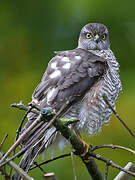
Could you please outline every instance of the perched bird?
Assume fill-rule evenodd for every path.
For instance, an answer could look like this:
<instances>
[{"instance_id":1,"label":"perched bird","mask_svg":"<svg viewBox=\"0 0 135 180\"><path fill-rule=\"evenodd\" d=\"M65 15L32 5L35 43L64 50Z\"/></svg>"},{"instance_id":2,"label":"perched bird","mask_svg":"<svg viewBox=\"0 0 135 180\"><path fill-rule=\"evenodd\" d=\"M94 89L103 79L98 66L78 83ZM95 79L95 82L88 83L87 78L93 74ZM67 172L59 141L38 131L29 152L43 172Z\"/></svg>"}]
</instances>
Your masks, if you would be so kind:
<instances>
[{"instance_id":1,"label":"perched bird","mask_svg":"<svg viewBox=\"0 0 135 180\"><path fill-rule=\"evenodd\" d=\"M81 31L78 42L78 46L76 49L56 52L56 56L51 59L41 81L35 90L32 96L32 103L37 104L41 109L48 106L52 107L55 112L59 111L63 104L67 102L73 102L72 107L68 109L64 116L66 118L76 117L79 121L75 126L78 132L85 132L90 135L94 135L97 131L101 131L102 124L109 123L109 121L112 113L108 106L103 99L103 95L106 95L107 98L112 107L115 108L115 102L117 99L118 95L122 88L121 83L119 76L119 65L113 53L110 48L109 38L109 34L107 29L105 25L96 23L91 23L84 26ZM41 122L38 126L33 129L22 142L23 147L27 146L32 140L38 136L38 139L43 138L40 142L34 145L26 151L19 165L22 168L27 172L28 171L36 156L42 151L47 149L49 145L56 142L57 139L59 143L62 147L62 138L59 132L55 132L55 127L52 127L40 135L41 130L44 130L48 122ZM22 131L23 132L38 116L31 112L28 116L28 120ZM16 172L12 179L19 180L22 179Z\"/></svg>"}]
</instances>

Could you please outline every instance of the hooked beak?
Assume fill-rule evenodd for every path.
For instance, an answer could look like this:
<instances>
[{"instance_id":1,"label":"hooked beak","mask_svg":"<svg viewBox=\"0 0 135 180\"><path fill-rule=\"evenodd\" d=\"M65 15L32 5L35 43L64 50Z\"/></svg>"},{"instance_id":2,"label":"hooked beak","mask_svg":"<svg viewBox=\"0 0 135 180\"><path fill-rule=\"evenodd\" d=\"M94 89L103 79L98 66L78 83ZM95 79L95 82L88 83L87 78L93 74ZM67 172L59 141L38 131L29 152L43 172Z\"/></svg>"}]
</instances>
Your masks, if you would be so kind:
<instances>
[{"instance_id":1,"label":"hooked beak","mask_svg":"<svg viewBox=\"0 0 135 180\"><path fill-rule=\"evenodd\" d=\"M100 40L100 38L98 34L96 34L94 38L94 40L98 45L98 43Z\"/></svg>"}]
</instances>

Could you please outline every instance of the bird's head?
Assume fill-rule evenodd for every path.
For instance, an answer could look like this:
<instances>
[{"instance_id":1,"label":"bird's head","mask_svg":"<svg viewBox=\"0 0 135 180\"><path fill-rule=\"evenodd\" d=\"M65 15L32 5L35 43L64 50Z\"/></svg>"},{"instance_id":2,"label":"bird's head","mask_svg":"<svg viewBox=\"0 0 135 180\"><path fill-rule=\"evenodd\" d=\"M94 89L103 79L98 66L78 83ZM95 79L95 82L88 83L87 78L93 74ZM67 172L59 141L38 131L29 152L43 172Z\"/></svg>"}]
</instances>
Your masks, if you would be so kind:
<instances>
[{"instance_id":1,"label":"bird's head","mask_svg":"<svg viewBox=\"0 0 135 180\"><path fill-rule=\"evenodd\" d=\"M88 50L99 50L108 49L110 47L109 40L109 34L107 29L105 25L96 23L92 23L85 25L82 29L80 33L78 45L78 48L80 48Z\"/></svg>"}]
</instances>

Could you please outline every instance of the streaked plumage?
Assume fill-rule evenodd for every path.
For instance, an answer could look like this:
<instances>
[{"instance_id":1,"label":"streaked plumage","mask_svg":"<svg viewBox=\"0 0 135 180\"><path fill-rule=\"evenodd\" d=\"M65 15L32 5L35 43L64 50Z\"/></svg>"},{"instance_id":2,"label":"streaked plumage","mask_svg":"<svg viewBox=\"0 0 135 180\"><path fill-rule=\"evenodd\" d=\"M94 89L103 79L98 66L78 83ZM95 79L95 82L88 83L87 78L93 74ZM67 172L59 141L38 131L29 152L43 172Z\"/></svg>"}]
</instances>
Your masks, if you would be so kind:
<instances>
[{"instance_id":1,"label":"streaked plumage","mask_svg":"<svg viewBox=\"0 0 135 180\"><path fill-rule=\"evenodd\" d=\"M76 124L76 129L81 132L87 132L92 135L101 130L102 125L109 122L112 113L104 101L102 96L105 94L107 97L111 105L115 108L115 102L117 99L118 95L122 88L121 83L119 77L119 65L113 53L110 49L108 31L104 25L100 24L93 23L87 25L82 28L79 39L78 48L73 50L56 52L56 56L51 59L45 72L40 83L35 90L32 96L32 102L36 103L42 108L50 106L57 112L66 101L74 102L72 106L66 113L64 117L68 118L75 117L80 121ZM34 157L41 146L52 134L56 130L52 126L48 131L44 133L44 137L40 144L36 145L27 151L25 153L24 157L20 163L20 165L24 170L28 171L29 168L34 159ZM40 134L41 130L45 128L46 124L42 122L24 139L23 144L24 147L32 140ZM45 149L57 139L61 136L57 131L51 138L45 146L40 151ZM23 129L23 131L36 119L36 115L31 112L28 116L28 121ZM15 178L18 180L21 177L16 174ZM38 139L42 138L39 135Z\"/></svg>"}]
</instances>

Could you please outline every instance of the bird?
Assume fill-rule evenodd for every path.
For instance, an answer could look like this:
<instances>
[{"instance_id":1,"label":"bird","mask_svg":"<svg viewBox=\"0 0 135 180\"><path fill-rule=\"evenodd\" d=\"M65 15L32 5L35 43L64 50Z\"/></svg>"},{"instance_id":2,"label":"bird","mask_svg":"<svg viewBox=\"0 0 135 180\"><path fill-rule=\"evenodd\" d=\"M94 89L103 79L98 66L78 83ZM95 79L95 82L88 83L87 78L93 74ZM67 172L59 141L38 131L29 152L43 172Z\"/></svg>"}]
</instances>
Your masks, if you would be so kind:
<instances>
[{"instance_id":1,"label":"bird","mask_svg":"<svg viewBox=\"0 0 135 180\"><path fill-rule=\"evenodd\" d=\"M109 123L112 113L112 112L104 100L103 95L107 96L107 99L111 106L115 109L115 103L122 88L119 72L119 64L116 59L114 54L110 48L109 33L107 28L104 24L96 23L90 23L82 27L79 37L78 42L78 47L72 50L58 51L55 52L55 56L49 61L48 66L40 82L34 91L32 95L32 104L38 105L42 109L46 107L50 107L57 113L63 105L67 102L72 103L70 108L66 112L63 116L68 119L75 117L78 121L75 125L70 128L75 128L78 132L82 132L87 133L91 136L101 131L102 126ZM32 130L22 142L22 146L25 147L35 138L39 135L38 137L42 139L39 143L35 144L26 151L23 156L19 164L19 166L27 172L38 154L43 151L46 151L49 146L58 142L59 146L64 147L65 140L53 125L46 131L40 136L40 132L47 126L47 122L42 122L38 125ZM31 111L28 115L28 120L22 130L23 133L32 123L38 116ZM14 180L20 180L21 176L19 174L15 173L13 177Z\"/></svg>"}]
</instances>

